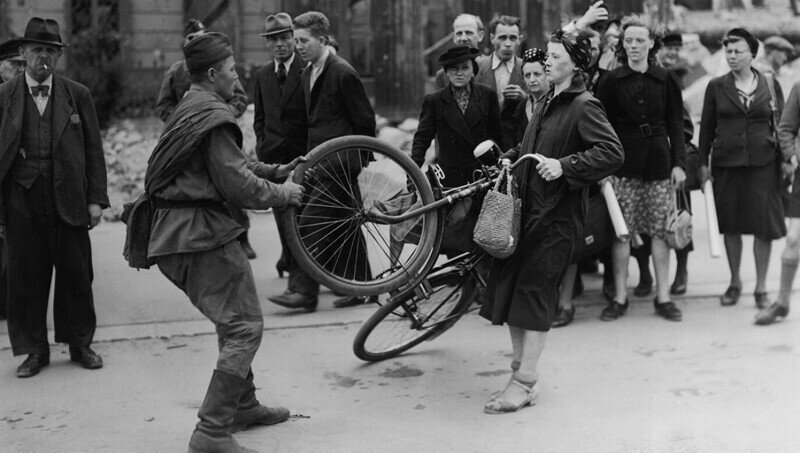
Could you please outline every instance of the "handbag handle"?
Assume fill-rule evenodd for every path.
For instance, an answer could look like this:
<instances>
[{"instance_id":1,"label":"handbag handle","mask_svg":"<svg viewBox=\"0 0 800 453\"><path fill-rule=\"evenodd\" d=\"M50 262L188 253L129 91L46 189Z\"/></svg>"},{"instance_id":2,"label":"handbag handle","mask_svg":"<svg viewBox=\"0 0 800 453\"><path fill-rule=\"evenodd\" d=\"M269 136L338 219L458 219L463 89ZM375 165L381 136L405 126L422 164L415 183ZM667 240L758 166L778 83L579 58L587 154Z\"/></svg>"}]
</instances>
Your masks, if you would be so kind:
<instances>
[{"instance_id":1,"label":"handbag handle","mask_svg":"<svg viewBox=\"0 0 800 453\"><path fill-rule=\"evenodd\" d=\"M681 210L678 202L680 198L680 200L684 210L686 210L692 216L692 212L690 208L686 191L682 190L675 190L677 196L674 199L674 205L675 211Z\"/></svg>"},{"instance_id":2,"label":"handbag handle","mask_svg":"<svg viewBox=\"0 0 800 453\"><path fill-rule=\"evenodd\" d=\"M506 181L506 186L507 194L510 195L512 194L512 180L513 178L510 167L507 166L502 168L500 174L495 182L494 191L499 191L504 178Z\"/></svg>"}]
</instances>

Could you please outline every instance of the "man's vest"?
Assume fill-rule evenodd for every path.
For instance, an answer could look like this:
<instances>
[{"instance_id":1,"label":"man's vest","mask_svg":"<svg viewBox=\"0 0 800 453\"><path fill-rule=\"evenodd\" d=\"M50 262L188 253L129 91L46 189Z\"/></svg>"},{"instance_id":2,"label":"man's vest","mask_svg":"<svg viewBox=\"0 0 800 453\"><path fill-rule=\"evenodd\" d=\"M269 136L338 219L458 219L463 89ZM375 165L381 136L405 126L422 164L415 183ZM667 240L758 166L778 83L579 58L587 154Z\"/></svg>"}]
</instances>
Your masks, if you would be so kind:
<instances>
[{"instance_id":1,"label":"man's vest","mask_svg":"<svg viewBox=\"0 0 800 453\"><path fill-rule=\"evenodd\" d=\"M52 178L53 163L52 158L52 128L53 120L52 107L53 101L49 99L44 113L40 114L32 95L27 92L24 96L25 100L20 149L10 170L11 177L18 183L29 189L37 178L42 174Z\"/></svg>"}]
</instances>

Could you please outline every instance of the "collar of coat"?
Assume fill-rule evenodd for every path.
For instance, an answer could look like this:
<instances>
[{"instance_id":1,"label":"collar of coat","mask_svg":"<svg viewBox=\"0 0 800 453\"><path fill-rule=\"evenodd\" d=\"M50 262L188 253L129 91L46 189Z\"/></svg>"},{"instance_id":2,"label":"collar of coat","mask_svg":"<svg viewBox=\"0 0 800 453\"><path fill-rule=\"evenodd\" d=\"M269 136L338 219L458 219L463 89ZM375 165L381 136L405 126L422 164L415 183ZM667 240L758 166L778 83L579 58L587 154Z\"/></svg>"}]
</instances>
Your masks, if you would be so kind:
<instances>
[{"instance_id":1,"label":"collar of coat","mask_svg":"<svg viewBox=\"0 0 800 453\"><path fill-rule=\"evenodd\" d=\"M541 96L537 99L537 103L551 101L556 98L562 99L570 99L575 97L585 91L586 91L586 85L582 77L574 77L569 87L564 90L557 95L554 94L555 90L554 86L546 93Z\"/></svg>"},{"instance_id":2,"label":"collar of coat","mask_svg":"<svg viewBox=\"0 0 800 453\"><path fill-rule=\"evenodd\" d=\"M661 81L666 81L668 77L668 73L666 69L654 63L648 64L648 69L643 73ZM620 79L639 73L631 69L627 64L620 67L614 71L616 78Z\"/></svg>"}]
</instances>

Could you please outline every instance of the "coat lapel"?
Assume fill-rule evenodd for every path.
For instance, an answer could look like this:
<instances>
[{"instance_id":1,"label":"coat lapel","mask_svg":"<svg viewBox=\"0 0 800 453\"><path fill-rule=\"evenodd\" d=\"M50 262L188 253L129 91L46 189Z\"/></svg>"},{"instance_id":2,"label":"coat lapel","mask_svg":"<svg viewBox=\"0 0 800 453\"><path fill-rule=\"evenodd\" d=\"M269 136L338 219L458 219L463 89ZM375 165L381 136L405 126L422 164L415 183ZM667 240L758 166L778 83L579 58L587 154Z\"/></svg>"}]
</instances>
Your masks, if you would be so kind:
<instances>
[{"instance_id":1,"label":"coat lapel","mask_svg":"<svg viewBox=\"0 0 800 453\"><path fill-rule=\"evenodd\" d=\"M296 56L290 67L285 80L280 103L282 111L298 87L300 86L302 68L301 70L301 61L299 56Z\"/></svg>"},{"instance_id":2,"label":"coat lapel","mask_svg":"<svg viewBox=\"0 0 800 453\"><path fill-rule=\"evenodd\" d=\"M466 121L465 116L461 111L449 85L443 90L442 101L444 105L442 115L445 122L457 133L465 138L470 142L474 142ZM473 96L476 89L473 85ZM471 97L470 102L470 106L473 102Z\"/></svg>"},{"instance_id":3,"label":"coat lapel","mask_svg":"<svg viewBox=\"0 0 800 453\"><path fill-rule=\"evenodd\" d=\"M57 144L59 141L62 133L75 109L72 104L72 100L63 82L60 77L53 75L53 94L51 97L53 112L53 125L52 148L54 151L58 149Z\"/></svg>"},{"instance_id":4,"label":"coat lapel","mask_svg":"<svg viewBox=\"0 0 800 453\"><path fill-rule=\"evenodd\" d=\"M4 156L9 151L8 147L21 136L25 100L24 96L28 93L24 75L16 78L14 90L10 96L8 105L5 112L6 117L3 122L0 132L3 142L3 147L2 151Z\"/></svg>"},{"instance_id":5,"label":"coat lapel","mask_svg":"<svg viewBox=\"0 0 800 453\"><path fill-rule=\"evenodd\" d=\"M322 69L319 74L310 93L310 98L308 102L308 106L309 110L313 107L318 97L319 92L324 81L325 76L328 71L333 59L338 57L332 54L329 54L324 64ZM310 77L312 66L309 66L308 75L309 73L309 86L310 84Z\"/></svg>"},{"instance_id":6,"label":"coat lapel","mask_svg":"<svg viewBox=\"0 0 800 453\"><path fill-rule=\"evenodd\" d=\"M749 112L753 111L759 108L762 104L770 102L771 98L769 87L767 85L767 80L765 76L759 73L758 78L758 86L757 86L754 98L747 110ZM778 83L776 80L774 83Z\"/></svg>"},{"instance_id":7,"label":"coat lapel","mask_svg":"<svg viewBox=\"0 0 800 453\"><path fill-rule=\"evenodd\" d=\"M733 104L743 112L741 113L747 113L741 101L740 101L737 88L736 89L734 78L732 73L728 73L725 77L722 84L723 91Z\"/></svg>"}]
</instances>

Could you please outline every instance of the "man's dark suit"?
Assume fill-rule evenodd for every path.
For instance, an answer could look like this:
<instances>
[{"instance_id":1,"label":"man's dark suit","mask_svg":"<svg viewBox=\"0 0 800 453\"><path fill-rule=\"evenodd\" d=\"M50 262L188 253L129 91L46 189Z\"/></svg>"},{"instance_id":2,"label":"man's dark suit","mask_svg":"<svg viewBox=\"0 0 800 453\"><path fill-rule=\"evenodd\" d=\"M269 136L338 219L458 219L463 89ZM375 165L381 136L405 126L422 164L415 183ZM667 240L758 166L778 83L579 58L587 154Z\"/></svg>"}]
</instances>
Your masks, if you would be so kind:
<instances>
[{"instance_id":1,"label":"man's dark suit","mask_svg":"<svg viewBox=\"0 0 800 453\"><path fill-rule=\"evenodd\" d=\"M312 66L307 66L303 71L301 78L309 122L308 141L308 150L312 149L328 140L347 135L359 135L374 136L376 127L375 115L359 75L346 61L333 54L329 54L313 87L310 84ZM364 280L370 271L366 255L366 248L363 236L359 234L348 243L343 245L344 249L355 251L356 256L354 262L346 271L353 279ZM319 285L299 268L291 273L289 288L305 295L317 295ZM326 193L346 199L350 198L344 191L340 183L318 176L318 184L310 191L309 198L324 198ZM307 219L325 217L333 219L341 217L342 210L331 210L307 205L303 213ZM361 168L355 168L349 177L354 183L350 190L360 198L357 181ZM345 270L335 268L334 272L341 276Z\"/></svg>"},{"instance_id":2,"label":"man's dark suit","mask_svg":"<svg viewBox=\"0 0 800 453\"><path fill-rule=\"evenodd\" d=\"M512 100L501 101L501 109L500 113L502 125L502 143L499 143L503 150L508 150L519 144L515 142L515 122L514 115L517 107L520 101ZM494 73L492 69L492 55L477 57L476 61L479 67L478 73L475 77L475 82L488 86L497 93L497 85ZM510 75L509 84L517 85L526 90L526 86L522 73L522 62L520 58L516 58L514 71Z\"/></svg>"},{"instance_id":3,"label":"man's dark suit","mask_svg":"<svg viewBox=\"0 0 800 453\"><path fill-rule=\"evenodd\" d=\"M0 214L6 227L9 262L9 334L14 354L48 354L46 316L52 270L56 269L54 306L55 340L75 346L88 346L92 340L96 323L91 286L92 278L91 252L87 226L90 221L87 210L87 204L96 204L103 208L108 207L106 170L98 122L90 93L85 86L54 74L47 107L52 113L51 129L52 141L40 144L51 151L51 158L34 161L22 150L27 119L38 114L23 75L0 87L0 179L3 205ZM37 169L35 180L20 184L20 175L31 175L27 169Z\"/></svg>"},{"instance_id":4,"label":"man's dark suit","mask_svg":"<svg viewBox=\"0 0 800 453\"><path fill-rule=\"evenodd\" d=\"M279 86L274 60L255 73L254 106L254 129L256 136L256 153L259 161L270 164L285 164L299 156L305 155L308 137L308 124L304 93L301 86L301 73L305 63L296 55L287 72L283 87ZM286 270L291 271L294 267L294 260L288 247L283 226L283 210L273 209L282 248L282 253L277 265L279 272Z\"/></svg>"}]
</instances>

